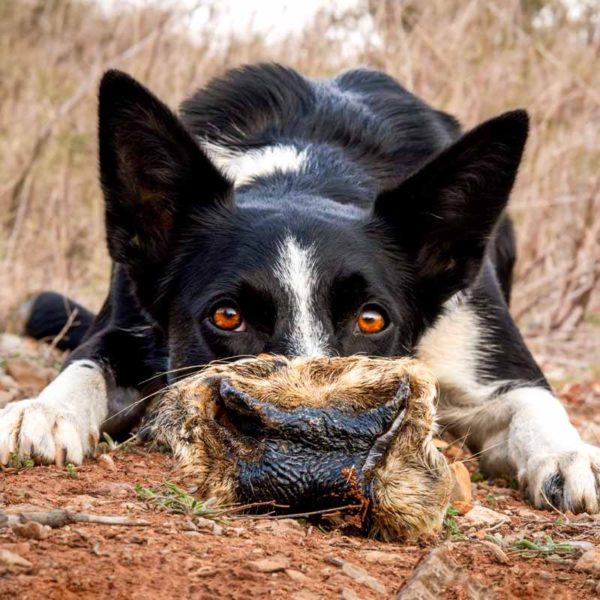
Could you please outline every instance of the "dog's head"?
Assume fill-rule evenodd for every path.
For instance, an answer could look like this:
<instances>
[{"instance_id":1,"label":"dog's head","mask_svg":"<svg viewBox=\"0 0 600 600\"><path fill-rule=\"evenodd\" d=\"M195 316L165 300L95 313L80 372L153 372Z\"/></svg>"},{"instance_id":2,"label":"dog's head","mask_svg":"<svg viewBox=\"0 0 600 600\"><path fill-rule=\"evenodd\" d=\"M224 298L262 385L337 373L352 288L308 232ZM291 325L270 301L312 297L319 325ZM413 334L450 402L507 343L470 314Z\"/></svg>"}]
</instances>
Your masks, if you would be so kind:
<instances>
[{"instance_id":1,"label":"dog's head","mask_svg":"<svg viewBox=\"0 0 600 600\"><path fill-rule=\"evenodd\" d=\"M100 87L99 130L101 180L106 202L107 241L112 258L128 272L143 306L167 331L173 368L204 364L218 358L271 353L292 356L367 354L373 356L409 355L426 327L435 320L446 300L473 281L481 265L489 237L508 200L527 136L527 115L523 112L507 113L468 132L396 187L371 198L368 193L355 205L336 203L325 194L313 194L291 187L266 188L251 180L236 188L214 164L178 118L149 91L122 73L108 72Z\"/></svg>"}]
</instances>

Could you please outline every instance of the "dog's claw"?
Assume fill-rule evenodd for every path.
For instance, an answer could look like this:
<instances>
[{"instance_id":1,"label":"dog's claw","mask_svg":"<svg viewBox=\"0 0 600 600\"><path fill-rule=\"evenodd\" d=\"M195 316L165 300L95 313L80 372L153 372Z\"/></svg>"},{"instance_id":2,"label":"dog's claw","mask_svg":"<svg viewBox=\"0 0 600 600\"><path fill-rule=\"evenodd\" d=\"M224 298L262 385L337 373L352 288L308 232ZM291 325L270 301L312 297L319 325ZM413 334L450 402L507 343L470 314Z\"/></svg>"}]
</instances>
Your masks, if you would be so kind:
<instances>
[{"instance_id":1,"label":"dog's claw","mask_svg":"<svg viewBox=\"0 0 600 600\"><path fill-rule=\"evenodd\" d=\"M526 470L520 474L521 484L525 493L534 506L538 508L552 508L562 511L596 513L600 510L599 501L600 477L600 449L583 443L581 449L573 451L547 455L531 459L528 463Z\"/></svg>"},{"instance_id":2,"label":"dog's claw","mask_svg":"<svg viewBox=\"0 0 600 600\"><path fill-rule=\"evenodd\" d=\"M45 402L37 400L25 400L12 403L0 411L0 463L6 465L14 457L21 460L32 459L38 463L63 465L67 463L81 464L85 455L89 454L93 448L89 441L98 435L90 430L89 424L78 421L73 415L57 409Z\"/></svg>"}]
</instances>

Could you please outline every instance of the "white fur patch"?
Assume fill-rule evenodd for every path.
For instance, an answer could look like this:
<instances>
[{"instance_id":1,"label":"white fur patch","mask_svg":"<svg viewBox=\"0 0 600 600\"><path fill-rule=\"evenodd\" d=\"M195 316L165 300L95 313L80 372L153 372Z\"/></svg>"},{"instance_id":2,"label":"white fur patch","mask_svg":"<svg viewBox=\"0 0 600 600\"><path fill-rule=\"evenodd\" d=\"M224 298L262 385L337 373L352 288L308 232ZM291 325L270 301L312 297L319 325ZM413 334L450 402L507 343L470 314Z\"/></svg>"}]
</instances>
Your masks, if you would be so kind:
<instances>
[{"instance_id":1,"label":"white fur patch","mask_svg":"<svg viewBox=\"0 0 600 600\"><path fill-rule=\"evenodd\" d=\"M564 499L560 509L573 509L596 513L599 509L598 494L600 459L600 449L585 444L571 423L563 406L549 390L539 387L524 387L509 391L502 398L511 414L507 435L507 460L516 471L519 480L536 506L543 507L550 501L544 495L544 485L553 477L558 476Z\"/></svg>"},{"instance_id":2,"label":"white fur patch","mask_svg":"<svg viewBox=\"0 0 600 600\"><path fill-rule=\"evenodd\" d=\"M310 247L302 247L293 237L289 236L282 242L274 271L276 276L289 298L292 326L289 351L296 356L327 356L327 339L323 325L317 318L314 302L314 296L317 279L314 257L314 249Z\"/></svg>"},{"instance_id":3,"label":"white fur patch","mask_svg":"<svg viewBox=\"0 0 600 600\"><path fill-rule=\"evenodd\" d=\"M108 399L105 379L99 366L91 360L80 360L72 363L34 399L13 402L0 411L0 462L6 465L12 453L22 458L33 456L45 463L66 463L80 464L85 456L92 450L99 438L99 429L108 412Z\"/></svg>"},{"instance_id":4,"label":"white fur patch","mask_svg":"<svg viewBox=\"0 0 600 600\"><path fill-rule=\"evenodd\" d=\"M476 369L480 356L483 332L476 315L460 293L446 301L444 315L440 317L433 327L429 328L423 336L417 350L418 358L426 363L434 372L442 388L467 391L471 403L483 402L497 386L482 385L478 380Z\"/></svg>"},{"instance_id":5,"label":"white fur patch","mask_svg":"<svg viewBox=\"0 0 600 600\"><path fill-rule=\"evenodd\" d=\"M511 459L517 466L525 463L528 458L538 453L550 452L554 453L574 451L583 444L578 433L569 421L567 413L558 399L547 389L540 387L524 387L511 390L503 395L502 399L510 409L513 416L509 438L509 454Z\"/></svg>"},{"instance_id":6,"label":"white fur patch","mask_svg":"<svg viewBox=\"0 0 600 600\"><path fill-rule=\"evenodd\" d=\"M598 486L600 482L600 449L585 444L571 423L564 408L548 389L523 382L511 382L520 386L497 395L498 390L508 382L502 381L481 384L477 376L477 363L486 359L484 353L489 346L477 316L464 299L454 298L446 304L446 312L423 337L418 348L418 357L429 365L438 379L441 391L438 412L441 425L480 449L479 457L482 469L491 474L515 473L522 487L536 507L548 507L548 501L545 497L545 486L554 478L561 488L562 500L561 510L570 508L598 512Z\"/></svg>"},{"instance_id":7,"label":"white fur patch","mask_svg":"<svg viewBox=\"0 0 600 600\"><path fill-rule=\"evenodd\" d=\"M232 150L204 140L199 140L200 146L210 159L221 172L233 182L236 187L249 183L257 177L268 175L277 172L301 172L307 158L306 150L301 151L291 145L278 145L265 147L242 152Z\"/></svg>"}]
</instances>

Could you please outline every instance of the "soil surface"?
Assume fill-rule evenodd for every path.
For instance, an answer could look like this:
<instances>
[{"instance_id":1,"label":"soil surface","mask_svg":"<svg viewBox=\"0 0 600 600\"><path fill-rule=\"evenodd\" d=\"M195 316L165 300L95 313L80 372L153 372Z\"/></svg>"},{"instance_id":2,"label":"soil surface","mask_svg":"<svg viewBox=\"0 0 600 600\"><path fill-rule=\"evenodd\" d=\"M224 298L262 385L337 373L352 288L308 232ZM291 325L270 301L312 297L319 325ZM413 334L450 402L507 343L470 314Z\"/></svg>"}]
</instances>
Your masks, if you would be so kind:
<instances>
[{"instance_id":1,"label":"soil surface","mask_svg":"<svg viewBox=\"0 0 600 600\"><path fill-rule=\"evenodd\" d=\"M566 514L531 509L508 481L484 481L478 473L476 459L455 444L443 449L450 460L462 460L472 474L472 500L449 512L443 534L406 545L361 538L333 516L325 520L259 518L230 514L214 518L201 503L194 503L189 489L179 480L170 455L128 443L74 469L20 464L0 470L0 513L8 514L65 509L75 514L125 516L127 525L79 522L57 527L0 525L0 598L111 598L115 599L184 598L280 598L288 600L341 599L412 598L593 598L600 589L600 559L583 561L600 545L600 517ZM0 404L35 393L54 372L61 356L47 348L10 336L0 336ZM571 416L588 441L600 443L600 381L571 384L560 391ZM473 518L484 507L491 521Z\"/></svg>"}]
</instances>

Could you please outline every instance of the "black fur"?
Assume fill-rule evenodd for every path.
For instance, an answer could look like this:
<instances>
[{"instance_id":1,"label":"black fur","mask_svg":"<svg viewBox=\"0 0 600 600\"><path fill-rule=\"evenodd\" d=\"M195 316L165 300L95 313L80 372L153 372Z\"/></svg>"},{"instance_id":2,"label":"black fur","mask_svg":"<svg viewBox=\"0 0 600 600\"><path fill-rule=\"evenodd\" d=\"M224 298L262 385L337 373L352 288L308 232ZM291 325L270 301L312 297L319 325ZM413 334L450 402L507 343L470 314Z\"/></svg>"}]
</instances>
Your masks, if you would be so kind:
<instances>
[{"instance_id":1,"label":"black fur","mask_svg":"<svg viewBox=\"0 0 600 600\"><path fill-rule=\"evenodd\" d=\"M509 305L511 297L513 281L513 272L517 257L514 227L511 219L506 214L499 221L488 248L490 258L495 268L497 278L507 305Z\"/></svg>"},{"instance_id":2,"label":"black fur","mask_svg":"<svg viewBox=\"0 0 600 600\"><path fill-rule=\"evenodd\" d=\"M111 257L115 262L124 264L133 277L141 303L148 302L155 277L147 274L163 267L173 240L173 235L179 224L191 207L223 200L230 194L230 185L204 155L172 112L137 82L115 71L108 71L102 80L99 96L99 147L101 183L105 198L107 243Z\"/></svg>"},{"instance_id":3,"label":"black fur","mask_svg":"<svg viewBox=\"0 0 600 600\"><path fill-rule=\"evenodd\" d=\"M346 192L353 199L352 188L357 185L376 193L396 185L459 135L460 129L457 121L451 116L431 108L384 73L366 69L348 71L331 80L309 81L291 69L275 64L247 66L231 71L221 79L215 80L182 104L181 119L195 135L235 148L246 150L284 142L303 147L313 143L318 157L321 151L325 160L314 159L308 166L308 177L298 181L297 188L316 193L322 185L333 192L336 200L347 199ZM373 199L363 194L354 201L367 208ZM336 169L342 167L342 175L355 174L350 179L336 176ZM330 176L342 187L340 191L328 181Z\"/></svg>"},{"instance_id":4,"label":"black fur","mask_svg":"<svg viewBox=\"0 0 600 600\"><path fill-rule=\"evenodd\" d=\"M84 307L60 294L53 292L44 292L25 302L22 308L25 317L24 334L40 340L55 341L56 347L62 350L73 349L80 345L94 321L94 315Z\"/></svg>"},{"instance_id":5,"label":"black fur","mask_svg":"<svg viewBox=\"0 0 600 600\"><path fill-rule=\"evenodd\" d=\"M111 292L82 341L70 355L65 366L78 359L90 359L100 365L107 379L108 387L114 391L109 397L109 407L110 417L104 425L104 430L116 439L125 435L139 422L145 411L147 402L133 402L140 396L149 401L166 383L165 371L168 364L168 351L162 331L146 314L133 292L134 287L129 277L120 265L114 264L111 279ZM136 389L139 393L132 393Z\"/></svg>"},{"instance_id":6,"label":"black fur","mask_svg":"<svg viewBox=\"0 0 600 600\"><path fill-rule=\"evenodd\" d=\"M109 298L74 358L90 357L103 365L119 386L146 389L144 382L162 370L202 365L212 360L267 352L291 354L290 303L273 272L283 236L292 235L300 245L313 248L318 280L314 297L315 316L323 325L328 351L334 354L413 355L421 337L444 311L444 302L460 291L490 328L481 344L495 347L478 369L484 379L544 381L507 312L515 249L510 220L503 216L525 144L528 124L525 111L506 113L461 136L456 119L427 105L383 73L359 68L327 81L311 81L280 65L261 65L234 70L193 95L182 106L181 121L145 88L122 73L110 72L102 80L99 111L100 169L105 200L108 247L115 264ZM284 143L307 153L303 168L297 174L275 170L235 189L201 150L201 139L237 153ZM223 301L236 305L245 317L244 332L220 331L211 320L212 310ZM356 314L365 305L375 306L386 316L387 328L374 335L357 330Z\"/></svg>"}]
</instances>

